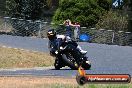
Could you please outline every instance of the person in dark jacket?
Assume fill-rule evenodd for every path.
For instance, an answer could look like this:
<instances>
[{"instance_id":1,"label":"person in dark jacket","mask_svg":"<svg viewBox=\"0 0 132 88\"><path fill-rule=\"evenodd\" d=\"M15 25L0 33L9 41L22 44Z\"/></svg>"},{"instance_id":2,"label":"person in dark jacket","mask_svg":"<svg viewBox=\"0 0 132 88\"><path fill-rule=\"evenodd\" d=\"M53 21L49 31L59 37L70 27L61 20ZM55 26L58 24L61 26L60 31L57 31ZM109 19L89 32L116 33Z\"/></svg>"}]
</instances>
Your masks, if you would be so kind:
<instances>
[{"instance_id":1,"label":"person in dark jacket","mask_svg":"<svg viewBox=\"0 0 132 88\"><path fill-rule=\"evenodd\" d=\"M73 42L73 45L74 43L76 47L82 54L86 54L88 52L83 50L82 49L76 42L72 41L70 37L69 36L61 35L57 35L55 30L54 29L50 29L47 33L47 36L49 40L48 47L50 51L50 54L54 54L57 49L58 44L57 41L59 39L61 39L61 41L66 43L69 42Z\"/></svg>"}]
</instances>

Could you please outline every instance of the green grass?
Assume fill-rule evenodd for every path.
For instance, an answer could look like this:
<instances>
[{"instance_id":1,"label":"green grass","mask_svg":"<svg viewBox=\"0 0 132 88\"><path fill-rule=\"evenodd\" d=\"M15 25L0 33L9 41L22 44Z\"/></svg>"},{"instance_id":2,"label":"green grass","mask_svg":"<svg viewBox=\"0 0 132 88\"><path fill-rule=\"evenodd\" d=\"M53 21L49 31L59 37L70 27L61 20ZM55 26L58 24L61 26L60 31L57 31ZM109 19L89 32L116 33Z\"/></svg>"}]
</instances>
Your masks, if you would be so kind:
<instances>
[{"instance_id":1,"label":"green grass","mask_svg":"<svg viewBox=\"0 0 132 88\"><path fill-rule=\"evenodd\" d=\"M88 84L81 86L77 85L73 85L59 84L51 84L53 85L48 85L47 88L49 87L52 88L132 88L132 84ZM41 87L37 87L39 88L43 88L43 86L39 86Z\"/></svg>"}]
</instances>

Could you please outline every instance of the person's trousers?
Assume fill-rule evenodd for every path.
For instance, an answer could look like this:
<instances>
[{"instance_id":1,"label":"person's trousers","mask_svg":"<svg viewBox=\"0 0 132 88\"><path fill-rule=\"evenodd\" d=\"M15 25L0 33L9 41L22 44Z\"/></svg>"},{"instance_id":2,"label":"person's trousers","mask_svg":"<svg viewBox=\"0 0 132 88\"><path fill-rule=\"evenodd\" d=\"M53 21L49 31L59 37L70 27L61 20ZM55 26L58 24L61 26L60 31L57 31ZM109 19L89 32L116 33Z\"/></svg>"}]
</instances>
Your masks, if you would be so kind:
<instances>
[{"instance_id":1,"label":"person's trousers","mask_svg":"<svg viewBox=\"0 0 132 88\"><path fill-rule=\"evenodd\" d=\"M74 38L75 40L79 39L80 33L80 31L76 30L74 30Z\"/></svg>"},{"instance_id":2,"label":"person's trousers","mask_svg":"<svg viewBox=\"0 0 132 88\"><path fill-rule=\"evenodd\" d=\"M70 30L66 30L66 36L69 36L71 39L72 35L72 31Z\"/></svg>"}]
</instances>

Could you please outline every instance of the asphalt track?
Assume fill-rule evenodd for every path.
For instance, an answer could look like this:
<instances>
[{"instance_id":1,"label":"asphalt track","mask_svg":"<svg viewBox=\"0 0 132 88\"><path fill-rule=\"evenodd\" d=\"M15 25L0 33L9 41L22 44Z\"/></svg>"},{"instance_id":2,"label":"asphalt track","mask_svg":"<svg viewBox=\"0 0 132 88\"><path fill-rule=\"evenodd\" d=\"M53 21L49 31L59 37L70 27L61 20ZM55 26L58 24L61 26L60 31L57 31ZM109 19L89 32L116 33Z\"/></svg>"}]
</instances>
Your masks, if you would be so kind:
<instances>
[{"instance_id":1,"label":"asphalt track","mask_svg":"<svg viewBox=\"0 0 132 88\"><path fill-rule=\"evenodd\" d=\"M87 70L87 73L90 74L128 74L132 75L132 47L126 46L108 45L102 44L88 43L84 42L80 42L79 45L84 49L88 51L87 55L92 63L92 66L90 70ZM0 35L0 46L5 46L15 48L25 49L34 51L43 52L48 52L47 44L48 40L46 39L36 38L24 37L5 35ZM37 76L74 76L78 73L77 72L76 70L71 70L68 68L64 68L61 70L54 70L54 67L35 67L37 68L19 69L16 68L12 69L0 69L0 76L16 76L23 75L28 76L26 75Z\"/></svg>"}]
</instances>

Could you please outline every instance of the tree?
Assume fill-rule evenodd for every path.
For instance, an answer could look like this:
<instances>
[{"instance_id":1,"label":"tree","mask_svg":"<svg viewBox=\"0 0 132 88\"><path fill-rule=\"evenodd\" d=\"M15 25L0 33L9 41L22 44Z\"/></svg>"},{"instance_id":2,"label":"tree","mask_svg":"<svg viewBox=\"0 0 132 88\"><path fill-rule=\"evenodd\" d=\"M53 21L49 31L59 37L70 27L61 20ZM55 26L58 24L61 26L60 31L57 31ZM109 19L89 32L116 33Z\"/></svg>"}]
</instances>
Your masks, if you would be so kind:
<instances>
[{"instance_id":1,"label":"tree","mask_svg":"<svg viewBox=\"0 0 132 88\"><path fill-rule=\"evenodd\" d=\"M0 15L4 15L5 13L5 12L6 6L5 8L6 4L6 1L4 0L0 0Z\"/></svg>"},{"instance_id":2,"label":"tree","mask_svg":"<svg viewBox=\"0 0 132 88\"><path fill-rule=\"evenodd\" d=\"M6 0L6 3L5 8L6 6L5 14L9 16L11 16L15 13L17 13L16 9L17 7L17 2L16 4L15 0Z\"/></svg>"},{"instance_id":3,"label":"tree","mask_svg":"<svg viewBox=\"0 0 132 88\"><path fill-rule=\"evenodd\" d=\"M130 29L128 30L132 32L132 1L130 0L129 1L129 6L130 10L129 19L130 17L128 28Z\"/></svg>"},{"instance_id":4,"label":"tree","mask_svg":"<svg viewBox=\"0 0 132 88\"><path fill-rule=\"evenodd\" d=\"M11 16L19 18L30 19L34 20L42 18L41 17L43 13L44 15L44 11L45 13L50 9L51 9L56 6L58 5L59 0L6 0L6 14L9 16Z\"/></svg>"},{"instance_id":5,"label":"tree","mask_svg":"<svg viewBox=\"0 0 132 88\"><path fill-rule=\"evenodd\" d=\"M112 5L112 0L97 0L98 5L104 9L108 11L108 9L109 11Z\"/></svg>"},{"instance_id":6,"label":"tree","mask_svg":"<svg viewBox=\"0 0 132 88\"><path fill-rule=\"evenodd\" d=\"M98 22L99 18L103 13L105 10L109 10L110 6L110 2L109 4L108 0L60 0L59 4L59 8L57 9L55 14L53 18L53 22L57 24L62 23L64 20L69 19L73 21L73 22L77 21L81 23L82 26L92 27L93 26Z\"/></svg>"},{"instance_id":7,"label":"tree","mask_svg":"<svg viewBox=\"0 0 132 88\"><path fill-rule=\"evenodd\" d=\"M7 0L6 2L6 6L7 12L6 10L7 15L14 16L12 17L17 17L27 19L32 19L33 20L40 19L42 13L42 9L46 8L47 7L47 3L45 2L48 0Z\"/></svg>"},{"instance_id":8,"label":"tree","mask_svg":"<svg viewBox=\"0 0 132 88\"><path fill-rule=\"evenodd\" d=\"M44 3L47 3L43 1L45 0L20 0L22 1L18 2L18 7L17 11L18 11L20 17L22 17L26 19L33 19L31 20L39 19L41 15L43 6L44 6Z\"/></svg>"},{"instance_id":9,"label":"tree","mask_svg":"<svg viewBox=\"0 0 132 88\"><path fill-rule=\"evenodd\" d=\"M124 10L122 12L128 15L128 27L129 31L131 31L132 33L132 1L130 0L124 0L123 6L122 10Z\"/></svg>"}]
</instances>

